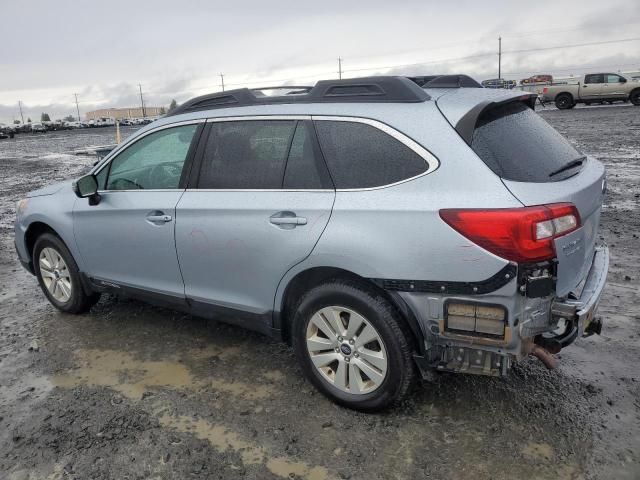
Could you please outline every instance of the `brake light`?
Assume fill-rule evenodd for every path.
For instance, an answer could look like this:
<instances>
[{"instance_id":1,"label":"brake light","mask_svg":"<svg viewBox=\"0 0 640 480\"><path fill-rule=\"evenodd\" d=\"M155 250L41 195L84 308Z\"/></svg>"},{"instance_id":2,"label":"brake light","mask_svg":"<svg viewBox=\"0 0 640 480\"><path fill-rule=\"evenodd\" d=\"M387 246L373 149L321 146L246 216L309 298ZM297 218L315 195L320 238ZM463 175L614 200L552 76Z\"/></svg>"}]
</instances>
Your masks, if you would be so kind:
<instances>
[{"instance_id":1,"label":"brake light","mask_svg":"<svg viewBox=\"0 0 640 480\"><path fill-rule=\"evenodd\" d=\"M439 212L441 218L454 229L476 244L502 258L521 263L548 260L555 256L554 239L571 232L582 226L579 213L574 205L568 202L548 205L505 209L444 209Z\"/></svg>"},{"instance_id":2,"label":"brake light","mask_svg":"<svg viewBox=\"0 0 640 480\"><path fill-rule=\"evenodd\" d=\"M548 93L548 87L543 87L543 93Z\"/></svg>"}]
</instances>

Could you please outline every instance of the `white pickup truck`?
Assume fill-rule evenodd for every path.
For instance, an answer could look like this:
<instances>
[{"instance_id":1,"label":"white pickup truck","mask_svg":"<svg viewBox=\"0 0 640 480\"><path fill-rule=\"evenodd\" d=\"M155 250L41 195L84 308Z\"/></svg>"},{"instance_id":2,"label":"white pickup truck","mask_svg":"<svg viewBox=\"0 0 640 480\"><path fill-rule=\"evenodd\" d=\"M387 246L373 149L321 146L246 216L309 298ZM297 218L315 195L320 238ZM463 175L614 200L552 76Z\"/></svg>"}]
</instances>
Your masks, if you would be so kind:
<instances>
[{"instance_id":1,"label":"white pickup truck","mask_svg":"<svg viewBox=\"0 0 640 480\"><path fill-rule=\"evenodd\" d=\"M620 74L606 73L597 73L593 74L587 74L576 83L551 84L543 88L540 98L543 102L555 102L556 107L560 109L571 109L578 103L590 104L599 102L630 101L636 106L640 106L640 82L633 81Z\"/></svg>"}]
</instances>

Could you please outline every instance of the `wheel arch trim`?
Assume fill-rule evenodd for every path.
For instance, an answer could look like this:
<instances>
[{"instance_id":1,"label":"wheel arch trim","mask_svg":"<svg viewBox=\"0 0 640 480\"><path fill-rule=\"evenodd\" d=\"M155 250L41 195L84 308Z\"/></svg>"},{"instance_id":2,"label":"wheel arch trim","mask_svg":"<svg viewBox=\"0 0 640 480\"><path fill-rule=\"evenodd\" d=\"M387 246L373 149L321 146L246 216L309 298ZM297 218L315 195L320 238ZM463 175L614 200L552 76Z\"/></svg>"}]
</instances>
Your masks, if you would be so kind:
<instances>
[{"instance_id":1,"label":"wheel arch trim","mask_svg":"<svg viewBox=\"0 0 640 480\"><path fill-rule=\"evenodd\" d=\"M297 293L301 294L331 278L342 278L352 279L362 283L383 296L397 309L411 331L415 341L417 352L422 356L425 351L424 341L425 335L421 328L416 314L411 307L401 296L398 292L389 291L384 289L368 278L364 277L344 268L326 265L327 266L310 266L289 271L280 283L276 294L273 315L273 324L274 330L279 332L280 339L290 344L290 326L291 318L287 318L287 311L293 307L292 301L298 298Z\"/></svg>"}]
</instances>

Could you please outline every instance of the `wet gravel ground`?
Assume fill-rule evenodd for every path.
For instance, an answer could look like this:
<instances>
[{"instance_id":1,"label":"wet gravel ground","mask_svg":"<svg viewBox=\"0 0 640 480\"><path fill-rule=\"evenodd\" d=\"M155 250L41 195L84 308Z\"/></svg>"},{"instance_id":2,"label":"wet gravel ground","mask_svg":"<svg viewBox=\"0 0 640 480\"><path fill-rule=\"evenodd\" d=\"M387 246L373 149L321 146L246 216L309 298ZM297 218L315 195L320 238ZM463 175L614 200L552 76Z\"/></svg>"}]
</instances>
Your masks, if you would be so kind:
<instances>
[{"instance_id":1,"label":"wet gravel ground","mask_svg":"<svg viewBox=\"0 0 640 480\"><path fill-rule=\"evenodd\" d=\"M602 336L582 340L560 353L560 369L548 372L535 358L515 367L507 379L443 374L415 386L405 403L384 414L366 415L339 408L320 395L303 379L290 348L237 328L106 295L87 315L75 316L58 313L46 302L34 278L22 270L14 255L12 226L16 202L28 191L61 178L76 176L92 163L92 157L70 155L73 149L113 142L113 129L21 135L12 140L0 140L0 479L188 478L411 479L521 478L542 479L640 479L640 118L638 107L582 107L570 111L546 110L541 114L584 151L602 160L608 168L609 191L602 217L602 237L611 247L610 279L599 308L605 324Z\"/></svg>"}]
</instances>

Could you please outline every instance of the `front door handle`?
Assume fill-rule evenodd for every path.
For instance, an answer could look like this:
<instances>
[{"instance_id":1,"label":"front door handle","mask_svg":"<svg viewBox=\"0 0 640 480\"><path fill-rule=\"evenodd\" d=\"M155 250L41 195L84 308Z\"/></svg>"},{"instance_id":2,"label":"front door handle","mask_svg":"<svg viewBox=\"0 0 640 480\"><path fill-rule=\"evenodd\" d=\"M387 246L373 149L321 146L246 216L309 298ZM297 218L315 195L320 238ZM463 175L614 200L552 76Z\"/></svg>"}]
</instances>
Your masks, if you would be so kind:
<instances>
[{"instance_id":1,"label":"front door handle","mask_svg":"<svg viewBox=\"0 0 640 480\"><path fill-rule=\"evenodd\" d=\"M293 212L287 211L283 211L275 214L270 217L270 223L286 229L291 229L297 226L307 224L307 219L304 217L299 217Z\"/></svg>"},{"instance_id":2,"label":"front door handle","mask_svg":"<svg viewBox=\"0 0 640 480\"><path fill-rule=\"evenodd\" d=\"M172 216L164 214L165 213L159 212L153 212L153 214L151 214L147 215L146 220L152 223L156 224L167 223L172 221Z\"/></svg>"}]
</instances>

